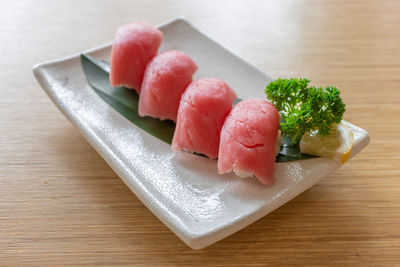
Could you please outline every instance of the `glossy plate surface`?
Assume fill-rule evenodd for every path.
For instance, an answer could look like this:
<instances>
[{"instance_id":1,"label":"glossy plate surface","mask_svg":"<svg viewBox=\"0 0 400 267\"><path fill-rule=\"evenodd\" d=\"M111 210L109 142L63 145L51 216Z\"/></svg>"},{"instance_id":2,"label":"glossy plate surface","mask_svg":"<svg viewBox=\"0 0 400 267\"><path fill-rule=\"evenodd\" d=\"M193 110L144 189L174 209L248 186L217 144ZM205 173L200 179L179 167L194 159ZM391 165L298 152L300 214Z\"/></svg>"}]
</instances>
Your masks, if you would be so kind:
<instances>
[{"instance_id":1,"label":"glossy plate surface","mask_svg":"<svg viewBox=\"0 0 400 267\"><path fill-rule=\"evenodd\" d=\"M331 160L320 158L277 164L275 185L268 187L264 186L254 178L240 179L232 175L218 175L216 161L182 152L173 153L169 145L141 130L114 110L98 96L88 84L82 70L79 55L68 57L36 65L33 70L36 78L48 95L61 111L74 125L142 202L164 223L191 248L198 249L205 247L243 228L287 202L319 181L325 176L337 169L340 165ZM264 88L272 78L244 61L199 31L184 19L179 18L168 22L159 27L165 36L160 51L171 49L181 50L191 56L200 67L194 78L217 77L226 81L236 92L239 98L264 97ZM368 132L348 123L353 131L355 140L352 156L361 151L369 142ZM94 56L109 60L111 48L109 44L86 52Z\"/></svg>"}]
</instances>

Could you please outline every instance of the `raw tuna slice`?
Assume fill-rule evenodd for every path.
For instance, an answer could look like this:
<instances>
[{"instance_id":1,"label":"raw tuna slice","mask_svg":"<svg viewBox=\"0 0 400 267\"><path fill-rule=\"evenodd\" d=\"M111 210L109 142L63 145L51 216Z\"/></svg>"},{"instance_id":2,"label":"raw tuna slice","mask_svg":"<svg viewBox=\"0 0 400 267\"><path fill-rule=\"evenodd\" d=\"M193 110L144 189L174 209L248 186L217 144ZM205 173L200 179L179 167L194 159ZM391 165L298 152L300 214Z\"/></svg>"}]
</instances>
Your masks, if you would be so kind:
<instances>
[{"instance_id":1,"label":"raw tuna slice","mask_svg":"<svg viewBox=\"0 0 400 267\"><path fill-rule=\"evenodd\" d=\"M162 40L162 32L147 23L141 22L134 23L122 26L117 30L114 41L112 46L110 80L112 86L124 86L135 89L139 93L146 65L149 63L152 58L156 55Z\"/></svg>"},{"instance_id":2,"label":"raw tuna slice","mask_svg":"<svg viewBox=\"0 0 400 267\"><path fill-rule=\"evenodd\" d=\"M274 180L276 145L280 120L280 114L270 102L260 99L249 99L236 104L226 119L222 128L220 146L218 157L218 171L221 174L233 171L238 175L243 177L255 175L261 182L267 185L272 184Z\"/></svg>"},{"instance_id":3,"label":"raw tuna slice","mask_svg":"<svg viewBox=\"0 0 400 267\"><path fill-rule=\"evenodd\" d=\"M187 55L179 51L171 50L162 53L153 58L151 62L147 65L142 83L141 92L139 103L139 116L149 116L164 119L169 119L176 121L180 101L182 94L186 88L192 81L192 77L194 73L198 68L195 62Z\"/></svg>"},{"instance_id":4,"label":"raw tuna slice","mask_svg":"<svg viewBox=\"0 0 400 267\"><path fill-rule=\"evenodd\" d=\"M236 99L236 95L232 89L223 81L215 78L203 78L190 84L182 96L178 112L177 122L172 145L172 150L182 150L200 153L205 155L212 159L216 158L218 154L221 128L226 117L232 108L232 102Z\"/></svg>"}]
</instances>

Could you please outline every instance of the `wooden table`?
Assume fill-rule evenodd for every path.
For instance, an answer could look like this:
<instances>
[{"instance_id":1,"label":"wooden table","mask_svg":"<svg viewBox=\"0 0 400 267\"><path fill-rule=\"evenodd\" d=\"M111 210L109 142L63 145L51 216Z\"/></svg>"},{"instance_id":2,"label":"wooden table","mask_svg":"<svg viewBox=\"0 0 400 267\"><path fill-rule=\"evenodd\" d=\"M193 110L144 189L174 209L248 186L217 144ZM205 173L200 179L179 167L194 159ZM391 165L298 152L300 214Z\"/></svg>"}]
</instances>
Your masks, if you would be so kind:
<instances>
[{"instance_id":1,"label":"wooden table","mask_svg":"<svg viewBox=\"0 0 400 267\"><path fill-rule=\"evenodd\" d=\"M151 0L135 1L23 1L1 1L0 18L1 79L0 120L0 266L69 266L73 265L140 266L274 266L291 264L389 266L400 263L400 31L400 1L264 1L186 1L182 0L160 1ZM155 25L178 15L184 15L206 33L263 70L275 76L301 76L310 78L317 85L335 84L341 89L347 108L345 119L368 130L372 138L370 145L353 160L312 188L266 217L220 242L200 251L192 251L158 220L129 190L104 161L53 105L34 79L30 68L36 63L68 55L111 41L115 30L121 24L143 19Z\"/></svg>"}]
</instances>

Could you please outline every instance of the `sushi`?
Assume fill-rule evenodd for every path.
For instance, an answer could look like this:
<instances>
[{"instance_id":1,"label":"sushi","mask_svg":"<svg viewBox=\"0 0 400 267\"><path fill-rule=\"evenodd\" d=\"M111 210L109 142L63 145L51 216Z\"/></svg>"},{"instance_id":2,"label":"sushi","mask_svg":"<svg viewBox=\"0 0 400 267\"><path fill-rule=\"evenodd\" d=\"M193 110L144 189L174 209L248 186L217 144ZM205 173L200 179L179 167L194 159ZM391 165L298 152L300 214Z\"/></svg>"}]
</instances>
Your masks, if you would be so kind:
<instances>
[{"instance_id":1,"label":"sushi","mask_svg":"<svg viewBox=\"0 0 400 267\"><path fill-rule=\"evenodd\" d=\"M132 24L128 24L120 27L116 32L114 41L112 45L110 72L110 82L112 86L125 86L133 89L140 93L141 86L145 69L150 60L156 55L162 40L162 32L147 23L141 22L137 22Z\"/></svg>"},{"instance_id":2,"label":"sushi","mask_svg":"<svg viewBox=\"0 0 400 267\"><path fill-rule=\"evenodd\" d=\"M160 54L153 58L146 68L141 88L141 93L139 101L139 116L149 116L162 119L168 119L176 121L180 101L182 94L186 88L192 81L192 77L198 67L194 61L189 56L182 52L173 50L169 50Z\"/></svg>"},{"instance_id":3,"label":"sushi","mask_svg":"<svg viewBox=\"0 0 400 267\"><path fill-rule=\"evenodd\" d=\"M218 170L220 174L226 173L232 171L238 175L243 177L255 175L263 184L269 185L273 183L274 179L275 164L276 146L280 121L280 115L276 108L268 101L260 99L249 99L236 104L226 119L221 131L220 146L218 156Z\"/></svg>"},{"instance_id":4,"label":"sushi","mask_svg":"<svg viewBox=\"0 0 400 267\"><path fill-rule=\"evenodd\" d=\"M232 104L236 97L235 93L228 84L221 80L216 78L203 78L191 83L183 94L181 99L177 117L177 122L172 143L172 149L176 151L181 150L203 154L212 159L217 158L218 154L220 139L220 134L222 126L226 117L232 109Z\"/></svg>"}]
</instances>

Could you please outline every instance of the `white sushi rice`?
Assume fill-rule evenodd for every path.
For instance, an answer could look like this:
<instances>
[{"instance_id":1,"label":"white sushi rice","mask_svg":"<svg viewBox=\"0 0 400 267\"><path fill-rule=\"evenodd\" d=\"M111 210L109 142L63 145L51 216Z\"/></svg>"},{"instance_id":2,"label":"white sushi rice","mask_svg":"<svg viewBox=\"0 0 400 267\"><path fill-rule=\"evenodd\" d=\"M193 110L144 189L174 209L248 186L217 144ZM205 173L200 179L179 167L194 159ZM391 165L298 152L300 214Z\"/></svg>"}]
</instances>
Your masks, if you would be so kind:
<instances>
[{"instance_id":1,"label":"white sushi rice","mask_svg":"<svg viewBox=\"0 0 400 267\"><path fill-rule=\"evenodd\" d=\"M242 178L253 177L254 175L254 173L247 172L235 169L235 170L232 171L239 177Z\"/></svg>"}]
</instances>

